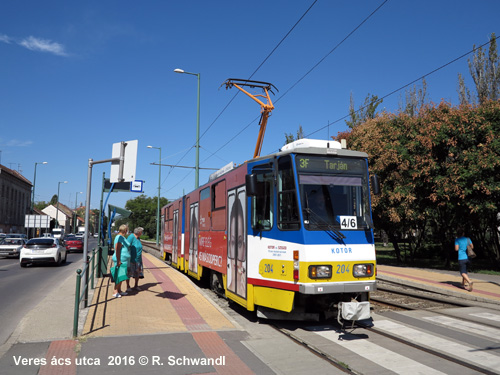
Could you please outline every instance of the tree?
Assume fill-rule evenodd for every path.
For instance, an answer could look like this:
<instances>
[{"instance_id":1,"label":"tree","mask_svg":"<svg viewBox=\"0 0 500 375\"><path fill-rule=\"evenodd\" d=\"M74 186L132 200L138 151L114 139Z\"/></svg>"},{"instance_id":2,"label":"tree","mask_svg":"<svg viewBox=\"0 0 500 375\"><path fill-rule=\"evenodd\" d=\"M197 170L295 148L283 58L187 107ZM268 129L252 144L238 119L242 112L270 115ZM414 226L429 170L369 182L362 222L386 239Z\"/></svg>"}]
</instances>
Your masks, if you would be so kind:
<instances>
[{"instance_id":1,"label":"tree","mask_svg":"<svg viewBox=\"0 0 500 375\"><path fill-rule=\"evenodd\" d=\"M424 77L422 80L422 88L418 89L418 92L415 85L409 89L405 90L405 97L404 101L400 101L399 106L399 111L407 114L408 116L413 117L417 115L420 110L424 105L426 101L427 91L427 83Z\"/></svg>"},{"instance_id":2,"label":"tree","mask_svg":"<svg viewBox=\"0 0 500 375\"><path fill-rule=\"evenodd\" d=\"M297 129L296 137L295 139L292 133L289 134L285 133L285 145L291 143L296 140L304 138L304 135L302 127L300 124L298 131Z\"/></svg>"},{"instance_id":3,"label":"tree","mask_svg":"<svg viewBox=\"0 0 500 375\"><path fill-rule=\"evenodd\" d=\"M41 211L42 210L48 206L50 205L50 203L43 201L38 201L40 202L35 202L34 204L34 208L35 208Z\"/></svg>"},{"instance_id":4,"label":"tree","mask_svg":"<svg viewBox=\"0 0 500 375\"><path fill-rule=\"evenodd\" d=\"M144 233L149 237L156 237L156 229L157 207L158 204L157 197L148 197L143 194L135 198L127 201L125 207L128 210L132 212L132 214L129 218L116 221L115 225L120 225L123 223L128 223L130 231L137 227L144 227ZM167 198L160 197L160 207L165 206L168 202Z\"/></svg>"},{"instance_id":5,"label":"tree","mask_svg":"<svg viewBox=\"0 0 500 375\"><path fill-rule=\"evenodd\" d=\"M496 262L500 259L500 245L497 233L500 193L500 101L489 101L477 107L468 106L456 108L444 102L436 106L430 106L420 112L418 117L411 117L404 113L396 115L385 114L369 121L341 135L351 147L369 153L370 172L378 174L382 182L382 195L372 198L375 226L386 231L397 248L397 234L404 237L409 244L412 257L422 245L427 228L431 227L436 240L441 242L441 255L449 266L453 245L453 240L457 226L465 227L475 240L478 250L484 257Z\"/></svg>"},{"instance_id":6,"label":"tree","mask_svg":"<svg viewBox=\"0 0 500 375\"><path fill-rule=\"evenodd\" d=\"M383 102L383 99L378 100L378 96L368 94L365 99L364 104L357 110L355 110L354 105L354 98L351 92L350 101L350 105L349 112L350 120L345 121L349 128L353 128L361 124L370 119L375 118L377 114L376 111L377 107Z\"/></svg>"},{"instance_id":7,"label":"tree","mask_svg":"<svg viewBox=\"0 0 500 375\"><path fill-rule=\"evenodd\" d=\"M479 104L483 104L489 100L498 100L500 96L500 61L497 50L497 46L495 33L491 33L489 48L487 57L481 46L476 49L475 44L473 47L475 51L472 60L468 60L469 71L474 82ZM461 104L465 104L466 100L470 104L475 104L471 99L462 77L459 73L459 98Z\"/></svg>"},{"instance_id":8,"label":"tree","mask_svg":"<svg viewBox=\"0 0 500 375\"><path fill-rule=\"evenodd\" d=\"M54 205L56 205L58 201L58 195L57 194L53 195L53 196L50 201L49 204Z\"/></svg>"}]
</instances>

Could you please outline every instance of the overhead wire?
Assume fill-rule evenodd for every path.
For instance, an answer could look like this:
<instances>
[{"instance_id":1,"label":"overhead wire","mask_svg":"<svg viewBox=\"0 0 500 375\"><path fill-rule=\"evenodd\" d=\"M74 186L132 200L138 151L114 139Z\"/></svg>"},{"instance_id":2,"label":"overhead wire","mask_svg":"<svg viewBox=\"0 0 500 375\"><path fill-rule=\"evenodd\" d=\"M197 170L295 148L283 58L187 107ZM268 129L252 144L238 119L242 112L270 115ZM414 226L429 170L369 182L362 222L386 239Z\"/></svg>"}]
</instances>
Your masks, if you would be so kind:
<instances>
[{"instance_id":1,"label":"overhead wire","mask_svg":"<svg viewBox=\"0 0 500 375\"><path fill-rule=\"evenodd\" d=\"M288 37L297 26L309 12L317 2L319 0L314 0L312 4L308 8L285 35L259 65L249 77L248 80L252 78L279 47ZM218 120L237 96L239 94L239 90L229 101L226 105L207 128L202 134L199 139L203 138L203 137L208 131ZM181 158L176 165L180 163L187 155L191 150L192 148L197 147L195 143ZM222 147L219 148L216 152L212 154L209 158L219 151L227 144L231 142L237 135L241 134L241 130L240 132ZM175 167L174 165L170 170L165 178L163 182L168 178ZM242 131L246 129L250 125L247 125ZM188 176L186 175L181 181L185 179ZM205 159L205 161L209 159Z\"/></svg>"},{"instance_id":2,"label":"overhead wire","mask_svg":"<svg viewBox=\"0 0 500 375\"><path fill-rule=\"evenodd\" d=\"M314 70L329 56L346 41L364 24L384 6L389 0L384 0L381 4L366 17L351 31L332 49L323 57L310 69L300 78L283 94L275 101L275 103L279 102L281 99L293 89L307 76ZM242 133L253 123L261 117L258 116L248 124L244 127L236 134L230 139L215 151L216 154L218 152L229 144ZM204 161L208 160L210 157L204 160Z\"/></svg>"},{"instance_id":3,"label":"overhead wire","mask_svg":"<svg viewBox=\"0 0 500 375\"><path fill-rule=\"evenodd\" d=\"M398 92L419 81L429 76L450 65L460 60L481 48L487 45L491 44L492 41L500 38L500 36L498 36L493 39L469 51L429 72L396 89L381 97L378 101L380 101ZM332 125L349 117L351 115L348 114L318 129L313 132L306 135L307 137L320 131L331 125ZM359 108L355 113L359 112L368 107L370 104Z\"/></svg>"}]
</instances>

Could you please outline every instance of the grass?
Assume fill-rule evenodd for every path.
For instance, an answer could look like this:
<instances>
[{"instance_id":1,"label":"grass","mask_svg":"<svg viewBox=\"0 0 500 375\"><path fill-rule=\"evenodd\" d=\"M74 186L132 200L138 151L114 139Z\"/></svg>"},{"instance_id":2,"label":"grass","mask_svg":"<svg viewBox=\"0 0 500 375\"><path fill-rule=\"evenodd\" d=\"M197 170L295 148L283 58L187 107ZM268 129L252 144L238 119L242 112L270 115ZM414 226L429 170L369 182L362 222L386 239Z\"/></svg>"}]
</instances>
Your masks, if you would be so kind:
<instances>
[{"instance_id":1,"label":"grass","mask_svg":"<svg viewBox=\"0 0 500 375\"><path fill-rule=\"evenodd\" d=\"M377 259L377 263L383 265L406 267L411 267L435 269L458 270L458 263L456 259L452 259L450 267L445 267L445 259L438 256L426 256L418 255L411 263L409 251L405 248L404 244L400 244L402 263L397 262L395 250L392 244L390 242L385 248L381 242L377 242L376 244ZM493 275L500 275L500 272L491 268L491 262L485 259L475 258L469 267L469 272ZM435 254L439 254L436 251Z\"/></svg>"}]
</instances>

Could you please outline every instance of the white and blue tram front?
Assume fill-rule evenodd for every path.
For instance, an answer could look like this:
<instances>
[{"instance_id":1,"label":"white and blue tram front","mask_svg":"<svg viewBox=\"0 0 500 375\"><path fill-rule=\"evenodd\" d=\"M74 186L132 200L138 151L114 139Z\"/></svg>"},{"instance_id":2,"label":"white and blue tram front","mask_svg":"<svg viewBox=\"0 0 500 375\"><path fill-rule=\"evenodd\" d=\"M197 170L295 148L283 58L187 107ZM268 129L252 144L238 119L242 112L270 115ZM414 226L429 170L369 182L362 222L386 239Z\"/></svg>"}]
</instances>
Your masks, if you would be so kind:
<instances>
[{"instance_id":1,"label":"white and blue tram front","mask_svg":"<svg viewBox=\"0 0 500 375\"><path fill-rule=\"evenodd\" d=\"M247 226L248 308L257 307L262 317L276 317L276 310L303 318L325 315L335 312L339 302L368 301L369 292L375 290L375 253L367 157L365 153L342 149L339 142L310 140L300 140L286 146L277 154L252 160L248 164L248 173L246 187L248 198Z\"/></svg>"}]
</instances>

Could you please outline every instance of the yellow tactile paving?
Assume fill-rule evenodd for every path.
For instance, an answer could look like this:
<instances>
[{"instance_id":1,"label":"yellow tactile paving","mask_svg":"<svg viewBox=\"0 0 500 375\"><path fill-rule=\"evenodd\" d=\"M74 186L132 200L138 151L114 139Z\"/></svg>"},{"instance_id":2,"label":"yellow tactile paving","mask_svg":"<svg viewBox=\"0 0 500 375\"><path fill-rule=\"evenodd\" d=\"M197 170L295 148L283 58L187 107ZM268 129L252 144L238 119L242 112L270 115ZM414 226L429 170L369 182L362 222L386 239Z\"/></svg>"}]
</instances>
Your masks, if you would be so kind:
<instances>
[{"instance_id":1,"label":"yellow tactile paving","mask_svg":"<svg viewBox=\"0 0 500 375\"><path fill-rule=\"evenodd\" d=\"M139 280L140 291L118 298L112 297L114 285L109 278L99 279L94 294L93 300L89 308L83 330L82 336L92 337L103 336L137 335L142 334L179 332L185 332L187 329L162 287L161 283L155 277L149 267L145 266L144 273L144 279ZM170 278L209 326L213 330L235 329L234 325L211 303L205 298L184 274L172 268L150 254L143 254L157 269L164 273ZM127 289L124 282L122 290ZM130 286L134 285L133 279Z\"/></svg>"}]
</instances>

